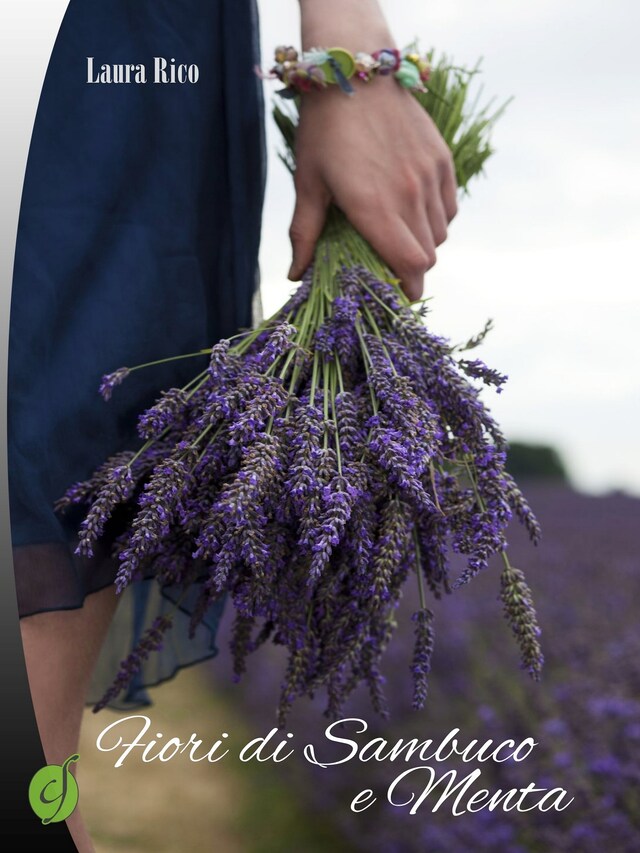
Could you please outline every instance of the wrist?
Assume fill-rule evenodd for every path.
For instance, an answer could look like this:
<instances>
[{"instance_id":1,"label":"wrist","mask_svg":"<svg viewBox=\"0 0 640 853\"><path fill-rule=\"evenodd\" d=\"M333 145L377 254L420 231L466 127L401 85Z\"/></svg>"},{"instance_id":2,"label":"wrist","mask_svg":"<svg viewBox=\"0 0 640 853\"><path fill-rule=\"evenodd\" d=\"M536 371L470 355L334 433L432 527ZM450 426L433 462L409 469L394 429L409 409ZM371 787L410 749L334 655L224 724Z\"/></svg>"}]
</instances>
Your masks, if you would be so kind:
<instances>
[{"instance_id":1,"label":"wrist","mask_svg":"<svg viewBox=\"0 0 640 853\"><path fill-rule=\"evenodd\" d=\"M354 53L359 51L370 52L386 47L394 48L396 45L383 14L376 0L300 0L301 18L301 44L304 51L318 46L327 47L340 46Z\"/></svg>"}]
</instances>

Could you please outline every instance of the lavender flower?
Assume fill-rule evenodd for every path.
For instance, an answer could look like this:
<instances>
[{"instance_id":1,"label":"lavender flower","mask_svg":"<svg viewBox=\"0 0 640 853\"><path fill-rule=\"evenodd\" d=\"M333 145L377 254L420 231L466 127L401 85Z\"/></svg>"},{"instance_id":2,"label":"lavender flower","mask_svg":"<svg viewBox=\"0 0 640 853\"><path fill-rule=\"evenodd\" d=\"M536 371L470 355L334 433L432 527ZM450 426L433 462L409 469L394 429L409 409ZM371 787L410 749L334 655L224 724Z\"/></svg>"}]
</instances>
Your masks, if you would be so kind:
<instances>
[{"instance_id":1,"label":"lavender flower","mask_svg":"<svg viewBox=\"0 0 640 853\"><path fill-rule=\"evenodd\" d=\"M297 329L289 323L285 322L277 326L268 339L264 347L256 356L254 362L255 368L260 372L265 372L283 355L296 345L293 339Z\"/></svg>"},{"instance_id":2,"label":"lavender flower","mask_svg":"<svg viewBox=\"0 0 640 853\"><path fill-rule=\"evenodd\" d=\"M134 456L133 451L125 451L113 455L94 471L93 475L88 480L72 484L54 504L54 509L59 512L63 512L72 506L82 503L91 503L103 487L112 481L114 477L120 475L115 473L125 466L130 466Z\"/></svg>"},{"instance_id":3,"label":"lavender flower","mask_svg":"<svg viewBox=\"0 0 640 853\"><path fill-rule=\"evenodd\" d=\"M146 439L158 437L169 427L178 428L182 423L181 415L187 404L187 396L184 390L180 388L172 388L162 394L153 406L142 414L138 420L137 430L140 437Z\"/></svg>"},{"instance_id":4,"label":"lavender flower","mask_svg":"<svg viewBox=\"0 0 640 853\"><path fill-rule=\"evenodd\" d=\"M496 387L497 393L501 393L503 384L507 381L508 377L491 368L487 367L485 363L478 359L470 361L471 360L460 359L458 363L464 372L469 376L480 379L487 385Z\"/></svg>"},{"instance_id":5,"label":"lavender flower","mask_svg":"<svg viewBox=\"0 0 640 853\"><path fill-rule=\"evenodd\" d=\"M112 685L102 698L95 705L92 711L97 712L103 708L119 695L129 684L140 669L143 663L153 651L161 650L165 632L173 625L170 617L162 616L155 619L152 625L145 633L134 649L120 665L120 669Z\"/></svg>"},{"instance_id":6,"label":"lavender flower","mask_svg":"<svg viewBox=\"0 0 640 853\"><path fill-rule=\"evenodd\" d=\"M134 484L129 465L125 464L113 467L109 472L107 480L99 491L80 527L78 543L74 553L88 557L94 556L92 546L101 536L107 521L115 506L127 500L133 492Z\"/></svg>"},{"instance_id":7,"label":"lavender flower","mask_svg":"<svg viewBox=\"0 0 640 853\"><path fill-rule=\"evenodd\" d=\"M109 374L105 374L102 378L99 388L99 392L105 401L110 400L114 388L119 385L130 375L131 369L127 367L122 367Z\"/></svg>"},{"instance_id":8,"label":"lavender flower","mask_svg":"<svg viewBox=\"0 0 640 853\"><path fill-rule=\"evenodd\" d=\"M85 482L73 484L57 505L60 510L82 503L90 505L80 532L79 553L89 554L115 506L139 493L133 519L113 549L121 564L116 581L118 591L143 574L154 575L161 585L180 585L186 594L197 579L200 584L189 622L192 636L213 601L228 593L237 614L231 644L236 679L245 672L247 656L268 638L287 649L289 662L281 685L278 718L283 725L296 697L327 689L327 715L335 717L358 685L365 684L375 710L387 714L382 666L396 624L395 613L410 582L409 598L421 600L414 612L415 640L411 665L415 708L424 706L433 644L432 615L423 602L426 588L438 599L487 569L493 556L506 553L506 529L514 514L536 542L541 531L530 508L506 469L505 440L470 379L500 388L505 378L478 360L457 360L449 343L428 330L394 284L356 261L352 249L339 241L324 253L284 308L256 330L212 345L207 369L186 386L167 390L137 419L141 450L113 457ZM527 669L538 678L542 660L531 596L521 575L511 567L502 573L501 597ZM466 564L454 585L450 583L451 556L463 555ZM118 690L139 661L137 657L118 674ZM102 382L107 395L124 374L115 373ZM330 276L322 265L333 257Z\"/></svg>"},{"instance_id":9,"label":"lavender flower","mask_svg":"<svg viewBox=\"0 0 640 853\"><path fill-rule=\"evenodd\" d=\"M434 642L434 637L432 625L433 613L426 608L415 612L412 616L412 620L416 623L416 636L413 659L411 669L414 676L414 689L413 706L417 711L424 707L427 694L427 677L431 667L431 659Z\"/></svg>"},{"instance_id":10,"label":"lavender flower","mask_svg":"<svg viewBox=\"0 0 640 853\"><path fill-rule=\"evenodd\" d=\"M523 667L527 669L537 681L540 677L541 671L544 660L539 642L540 630L537 623L536 613L534 609L530 590L524 579L524 575L519 569L512 567L507 563L501 574L501 587L500 598L503 603L506 616L520 647Z\"/></svg>"},{"instance_id":11,"label":"lavender flower","mask_svg":"<svg viewBox=\"0 0 640 853\"><path fill-rule=\"evenodd\" d=\"M188 458L169 458L156 467L143 492L138 499L140 509L133 522L130 535L126 546L120 553L121 564L116 579L116 586L119 592L134 579L138 577L143 561L161 547L162 540L168 537L171 529L171 523L183 496L191 482Z\"/></svg>"}]
</instances>

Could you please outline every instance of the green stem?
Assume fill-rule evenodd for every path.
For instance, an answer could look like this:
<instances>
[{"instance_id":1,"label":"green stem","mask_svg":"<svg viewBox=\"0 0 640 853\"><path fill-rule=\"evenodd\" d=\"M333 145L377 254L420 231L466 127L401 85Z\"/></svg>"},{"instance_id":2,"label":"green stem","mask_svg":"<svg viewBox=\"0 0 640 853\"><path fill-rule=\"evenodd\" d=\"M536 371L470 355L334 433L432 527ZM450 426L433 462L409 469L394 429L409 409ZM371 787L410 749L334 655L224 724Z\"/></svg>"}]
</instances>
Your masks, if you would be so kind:
<instances>
[{"instance_id":1,"label":"green stem","mask_svg":"<svg viewBox=\"0 0 640 853\"><path fill-rule=\"evenodd\" d=\"M323 405L324 427L323 445L326 451L328 446L329 434L328 436L329 413L329 387L328 366L323 358L322 367L323 391Z\"/></svg>"},{"instance_id":2,"label":"green stem","mask_svg":"<svg viewBox=\"0 0 640 853\"><path fill-rule=\"evenodd\" d=\"M318 370L319 358L317 349L314 353L313 365L311 381L310 400L310 405L314 406L315 392L317 385L318 374Z\"/></svg>"},{"instance_id":3,"label":"green stem","mask_svg":"<svg viewBox=\"0 0 640 853\"><path fill-rule=\"evenodd\" d=\"M356 320L356 329L360 342L362 351L364 356L363 363L365 367L365 371L367 376L367 385L369 389L372 402L372 406L374 414L378 414L378 402L372 387L370 379L370 375L371 358L367 348L358 322Z\"/></svg>"},{"instance_id":4,"label":"green stem","mask_svg":"<svg viewBox=\"0 0 640 853\"><path fill-rule=\"evenodd\" d=\"M197 357L195 356L212 353L210 348L208 349L203 349L191 353L178 355L177 356L169 357L136 365L128 369L130 372L159 364L166 363L183 359Z\"/></svg>"},{"instance_id":5,"label":"green stem","mask_svg":"<svg viewBox=\"0 0 640 853\"><path fill-rule=\"evenodd\" d=\"M336 385L338 374L338 370L331 370L331 395L332 407L334 415L335 431L335 440L337 463L339 474L342 475L342 464L338 423L335 406L336 390ZM338 356L334 349L334 364L339 368Z\"/></svg>"},{"instance_id":6,"label":"green stem","mask_svg":"<svg viewBox=\"0 0 640 853\"><path fill-rule=\"evenodd\" d=\"M344 394L345 390L344 386L342 370L338 357L336 352L335 354L335 364L337 369L336 372L339 386L341 394Z\"/></svg>"}]
</instances>

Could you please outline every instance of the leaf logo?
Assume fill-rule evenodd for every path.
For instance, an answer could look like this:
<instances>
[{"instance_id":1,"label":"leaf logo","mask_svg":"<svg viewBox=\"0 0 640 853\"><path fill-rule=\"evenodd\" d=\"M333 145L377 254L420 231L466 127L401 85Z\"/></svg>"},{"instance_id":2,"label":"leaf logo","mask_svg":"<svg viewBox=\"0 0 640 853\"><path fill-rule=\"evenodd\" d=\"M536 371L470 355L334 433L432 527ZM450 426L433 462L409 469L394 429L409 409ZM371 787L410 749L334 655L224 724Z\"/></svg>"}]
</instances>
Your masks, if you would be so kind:
<instances>
[{"instance_id":1,"label":"leaf logo","mask_svg":"<svg viewBox=\"0 0 640 853\"><path fill-rule=\"evenodd\" d=\"M79 760L79 754L73 754L61 765L48 765L37 771L30 782L28 795L31 808L40 819L44 825L60 822L67 819L77 805L79 794L77 781L69 769L70 764Z\"/></svg>"}]
</instances>

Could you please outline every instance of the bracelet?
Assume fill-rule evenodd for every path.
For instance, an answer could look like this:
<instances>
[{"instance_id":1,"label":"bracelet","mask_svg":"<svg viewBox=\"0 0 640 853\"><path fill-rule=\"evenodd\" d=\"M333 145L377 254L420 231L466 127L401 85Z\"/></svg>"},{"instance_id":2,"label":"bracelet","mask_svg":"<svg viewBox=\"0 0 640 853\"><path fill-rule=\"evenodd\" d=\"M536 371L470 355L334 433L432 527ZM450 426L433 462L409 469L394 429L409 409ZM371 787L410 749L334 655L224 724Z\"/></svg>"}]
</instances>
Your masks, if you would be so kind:
<instances>
[{"instance_id":1,"label":"bracelet","mask_svg":"<svg viewBox=\"0 0 640 853\"><path fill-rule=\"evenodd\" d=\"M275 51L275 64L267 75L257 70L264 79L280 79L286 87L277 93L283 97L292 98L301 93L323 89L332 84L337 84L346 94L354 94L354 89L349 80L354 77L368 83L376 75L393 75L400 85L410 90L426 92L425 84L429 79L431 67L427 56L420 56L413 45L401 51L393 48L385 48L370 54L359 52L354 55L344 48L314 48L299 55L296 49L290 46L278 46Z\"/></svg>"}]
</instances>

